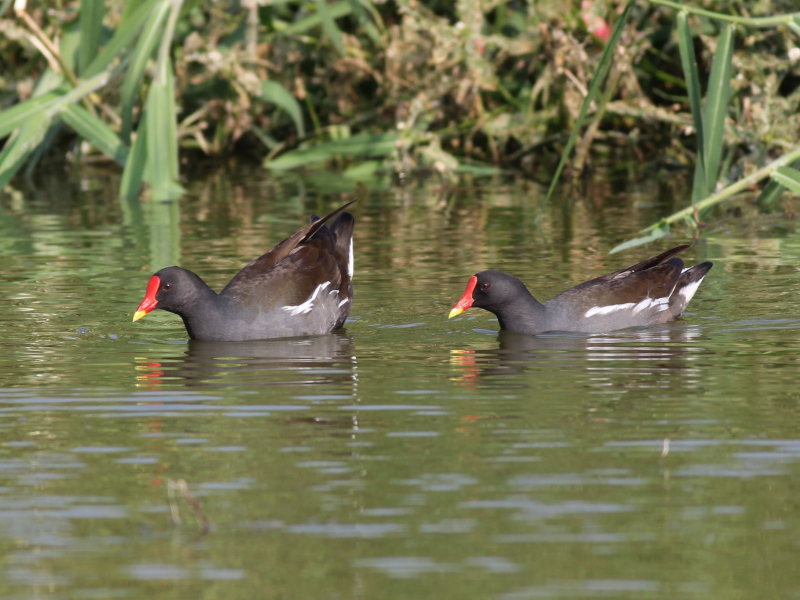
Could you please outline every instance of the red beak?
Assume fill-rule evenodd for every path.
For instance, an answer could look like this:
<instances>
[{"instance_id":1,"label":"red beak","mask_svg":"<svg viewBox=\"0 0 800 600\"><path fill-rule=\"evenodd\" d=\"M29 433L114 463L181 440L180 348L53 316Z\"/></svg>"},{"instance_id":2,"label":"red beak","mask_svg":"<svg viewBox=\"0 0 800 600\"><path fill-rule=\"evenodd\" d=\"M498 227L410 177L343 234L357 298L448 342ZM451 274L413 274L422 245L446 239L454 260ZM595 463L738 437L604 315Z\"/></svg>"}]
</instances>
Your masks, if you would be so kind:
<instances>
[{"instance_id":1,"label":"red beak","mask_svg":"<svg viewBox=\"0 0 800 600\"><path fill-rule=\"evenodd\" d=\"M134 322L140 319L157 307L156 295L159 289L161 282L158 276L154 275L150 279L147 286L145 297L139 306L133 317Z\"/></svg>"},{"instance_id":2,"label":"red beak","mask_svg":"<svg viewBox=\"0 0 800 600\"><path fill-rule=\"evenodd\" d=\"M477 283L477 276L472 276L469 280L464 294L451 310L448 318L452 318L461 314L465 310L471 307L473 303L473 298L472 294Z\"/></svg>"}]
</instances>

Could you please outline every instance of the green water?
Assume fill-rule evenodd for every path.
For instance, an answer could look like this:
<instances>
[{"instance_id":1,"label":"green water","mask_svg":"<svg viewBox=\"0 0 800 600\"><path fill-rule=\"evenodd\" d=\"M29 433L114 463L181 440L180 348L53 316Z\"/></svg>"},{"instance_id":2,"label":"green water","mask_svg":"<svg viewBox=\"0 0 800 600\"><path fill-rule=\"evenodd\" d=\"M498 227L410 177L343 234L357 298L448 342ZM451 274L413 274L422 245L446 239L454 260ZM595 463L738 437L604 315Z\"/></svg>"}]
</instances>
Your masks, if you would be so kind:
<instances>
[{"instance_id":1,"label":"green water","mask_svg":"<svg viewBox=\"0 0 800 600\"><path fill-rule=\"evenodd\" d=\"M503 180L450 188L437 182L378 190L356 207L356 299L345 331L317 338L232 344L190 343L178 318L158 310L136 323L130 322L151 273L172 261L195 271L218 290L242 265L303 225L311 212L323 213L343 202L340 195L322 193L314 182L274 181L255 171L207 174L188 183L189 194L175 205L119 205L110 176L92 172L70 181L58 176L0 197L0 521L0 597L5 598L596 598L780 598L800 594L797 558L800 541L800 420L798 400L800 237L785 217L720 212L684 260L716 263L682 320L669 326L604 335L498 336L491 314L472 309L453 322L445 318L473 272L492 266L518 274L540 299L683 241L677 238L611 257L606 251L676 205L686 192L666 185L589 186L554 204L536 224L537 187Z\"/></svg>"}]
</instances>

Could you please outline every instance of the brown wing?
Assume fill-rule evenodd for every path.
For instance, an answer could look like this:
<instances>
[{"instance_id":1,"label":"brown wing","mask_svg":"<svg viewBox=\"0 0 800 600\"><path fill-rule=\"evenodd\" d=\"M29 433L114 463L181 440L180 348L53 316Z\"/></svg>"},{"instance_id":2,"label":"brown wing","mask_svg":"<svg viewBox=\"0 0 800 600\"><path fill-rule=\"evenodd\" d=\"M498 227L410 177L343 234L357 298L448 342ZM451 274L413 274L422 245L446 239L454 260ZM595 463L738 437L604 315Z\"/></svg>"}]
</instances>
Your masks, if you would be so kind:
<instances>
[{"instance_id":1,"label":"brown wing","mask_svg":"<svg viewBox=\"0 0 800 600\"><path fill-rule=\"evenodd\" d=\"M272 268L260 273L254 273L246 279L236 278L229 283L221 294L236 300L237 304L257 309L261 312L271 312L282 306L297 306L309 299L320 284L331 282L321 292L326 294L339 288L341 277L340 269L330 248L330 241L324 237L313 239L297 247Z\"/></svg>"},{"instance_id":2,"label":"brown wing","mask_svg":"<svg viewBox=\"0 0 800 600\"><path fill-rule=\"evenodd\" d=\"M672 293L683 268L683 261L678 258L671 258L667 262L642 270L633 271L623 270L611 275L597 278L579 285L564 292L555 297L569 304L574 304L586 308L628 304L632 303L636 304L646 299L668 298Z\"/></svg>"},{"instance_id":3,"label":"brown wing","mask_svg":"<svg viewBox=\"0 0 800 600\"><path fill-rule=\"evenodd\" d=\"M682 252L690 247L690 245L684 244L675 247L655 256L646 259L624 269L591 280L586 283L591 283L597 281L608 281L625 277L629 274L647 270L666 262L673 257Z\"/></svg>"},{"instance_id":4,"label":"brown wing","mask_svg":"<svg viewBox=\"0 0 800 600\"><path fill-rule=\"evenodd\" d=\"M357 200L353 200L335 210L321 219L315 220L288 238L279 243L268 252L257 258L241 269L228 284L221 293L233 293L234 288L239 288L244 283L259 278L272 269L289 256L300 245L313 238L323 237L332 251L333 239L325 224L329 220L338 216Z\"/></svg>"}]
</instances>

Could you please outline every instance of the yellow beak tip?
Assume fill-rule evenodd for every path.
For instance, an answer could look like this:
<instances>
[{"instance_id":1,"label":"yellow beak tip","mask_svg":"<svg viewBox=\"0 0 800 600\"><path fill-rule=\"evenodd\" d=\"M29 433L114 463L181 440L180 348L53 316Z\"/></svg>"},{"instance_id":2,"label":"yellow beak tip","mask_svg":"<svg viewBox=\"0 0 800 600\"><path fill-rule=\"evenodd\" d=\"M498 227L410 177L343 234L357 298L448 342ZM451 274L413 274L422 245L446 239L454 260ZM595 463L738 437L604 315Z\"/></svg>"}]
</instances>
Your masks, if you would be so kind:
<instances>
[{"instance_id":1,"label":"yellow beak tip","mask_svg":"<svg viewBox=\"0 0 800 600\"><path fill-rule=\"evenodd\" d=\"M136 311L134 314L133 318L133 322L135 322L140 319L144 317L147 313L148 312L142 311Z\"/></svg>"},{"instance_id":2,"label":"yellow beak tip","mask_svg":"<svg viewBox=\"0 0 800 600\"><path fill-rule=\"evenodd\" d=\"M459 308L456 307L451 310L449 314L448 319L451 319L456 316L460 315L463 311L463 309Z\"/></svg>"}]
</instances>

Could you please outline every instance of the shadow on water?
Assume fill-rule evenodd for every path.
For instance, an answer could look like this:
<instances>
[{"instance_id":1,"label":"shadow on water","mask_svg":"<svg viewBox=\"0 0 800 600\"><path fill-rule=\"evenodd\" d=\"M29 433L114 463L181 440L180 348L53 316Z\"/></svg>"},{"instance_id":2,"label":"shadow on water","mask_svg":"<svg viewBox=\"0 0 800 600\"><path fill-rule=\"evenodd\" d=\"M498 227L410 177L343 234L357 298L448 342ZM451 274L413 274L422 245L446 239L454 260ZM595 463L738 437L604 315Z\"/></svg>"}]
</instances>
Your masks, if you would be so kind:
<instances>
[{"instance_id":1,"label":"shadow on water","mask_svg":"<svg viewBox=\"0 0 800 600\"><path fill-rule=\"evenodd\" d=\"M699 327L676 325L624 330L607 334L554 333L534 335L500 331L497 336L497 346L493 348L451 350L451 364L461 371L460 377L464 383L476 384L481 383L501 384L505 387L516 387L514 376L538 371L582 373L610 369L626 372L630 378L660 376L672 376L688 370L707 351L696 343L703 338L703 329Z\"/></svg>"},{"instance_id":2,"label":"shadow on water","mask_svg":"<svg viewBox=\"0 0 800 600\"><path fill-rule=\"evenodd\" d=\"M355 361L353 338L343 331L327 335L239 342L218 342L189 340L184 355L170 360L149 361L145 358L139 366L141 380L154 384L178 380L187 385L210 387L237 385L259 386L264 385L292 385L321 384L347 380L353 378Z\"/></svg>"}]
</instances>

